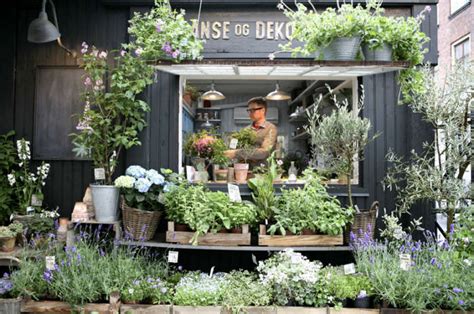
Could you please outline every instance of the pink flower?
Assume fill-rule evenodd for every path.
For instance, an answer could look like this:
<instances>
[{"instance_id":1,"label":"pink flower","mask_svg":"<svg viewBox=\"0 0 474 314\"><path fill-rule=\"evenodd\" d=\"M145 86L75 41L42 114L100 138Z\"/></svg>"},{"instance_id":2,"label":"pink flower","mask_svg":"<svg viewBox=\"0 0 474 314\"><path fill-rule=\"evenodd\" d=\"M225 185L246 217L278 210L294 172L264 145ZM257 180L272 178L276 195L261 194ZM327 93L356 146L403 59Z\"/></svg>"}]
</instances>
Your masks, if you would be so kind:
<instances>
[{"instance_id":1,"label":"pink flower","mask_svg":"<svg viewBox=\"0 0 474 314\"><path fill-rule=\"evenodd\" d=\"M106 51L102 51L98 56L99 58L103 58L103 59L107 58L107 52Z\"/></svg>"},{"instance_id":2,"label":"pink flower","mask_svg":"<svg viewBox=\"0 0 474 314\"><path fill-rule=\"evenodd\" d=\"M98 50L97 49L93 49L91 53L92 56L97 57L98 55Z\"/></svg>"},{"instance_id":3,"label":"pink flower","mask_svg":"<svg viewBox=\"0 0 474 314\"><path fill-rule=\"evenodd\" d=\"M92 85L92 81L91 81L90 77L86 77L85 82L84 80L84 85L88 86Z\"/></svg>"},{"instance_id":4,"label":"pink flower","mask_svg":"<svg viewBox=\"0 0 474 314\"><path fill-rule=\"evenodd\" d=\"M428 6L425 6L424 10L429 13L430 11L431 13L431 7L427 5Z\"/></svg>"},{"instance_id":5,"label":"pink flower","mask_svg":"<svg viewBox=\"0 0 474 314\"><path fill-rule=\"evenodd\" d=\"M173 59L174 58L177 58L179 56L180 52L179 50L175 50L172 54Z\"/></svg>"},{"instance_id":6,"label":"pink flower","mask_svg":"<svg viewBox=\"0 0 474 314\"><path fill-rule=\"evenodd\" d=\"M98 79L97 81L96 79L96 86L100 86L104 84L103 83L102 79Z\"/></svg>"},{"instance_id":7,"label":"pink flower","mask_svg":"<svg viewBox=\"0 0 474 314\"><path fill-rule=\"evenodd\" d=\"M84 42L80 45L82 46L81 53L84 54L88 51L88 47L89 47L86 42Z\"/></svg>"},{"instance_id":8,"label":"pink flower","mask_svg":"<svg viewBox=\"0 0 474 314\"><path fill-rule=\"evenodd\" d=\"M126 52L125 50L121 50L120 53L120 54L122 57L125 56Z\"/></svg>"},{"instance_id":9,"label":"pink flower","mask_svg":"<svg viewBox=\"0 0 474 314\"><path fill-rule=\"evenodd\" d=\"M142 48L138 48L135 50L135 54L138 56L139 56L143 53L143 49Z\"/></svg>"}]
</instances>

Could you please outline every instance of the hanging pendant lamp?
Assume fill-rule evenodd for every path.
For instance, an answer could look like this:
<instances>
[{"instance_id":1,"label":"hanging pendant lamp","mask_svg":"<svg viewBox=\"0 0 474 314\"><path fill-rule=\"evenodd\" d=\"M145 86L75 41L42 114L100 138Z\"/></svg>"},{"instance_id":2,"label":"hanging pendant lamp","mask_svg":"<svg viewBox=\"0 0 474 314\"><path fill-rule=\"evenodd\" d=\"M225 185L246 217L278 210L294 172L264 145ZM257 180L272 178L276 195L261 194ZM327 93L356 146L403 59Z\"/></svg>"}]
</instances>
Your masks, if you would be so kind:
<instances>
[{"instance_id":1,"label":"hanging pendant lamp","mask_svg":"<svg viewBox=\"0 0 474 314\"><path fill-rule=\"evenodd\" d=\"M280 91L280 87L278 81L277 81L276 85L276 89L268 94L266 97L267 100L276 100L274 101L290 100L291 98L291 96L287 93L281 90Z\"/></svg>"},{"instance_id":2,"label":"hanging pendant lamp","mask_svg":"<svg viewBox=\"0 0 474 314\"><path fill-rule=\"evenodd\" d=\"M215 89L215 85L214 82L212 82L211 87L211 89L203 94L201 97L204 100L209 100L213 101L218 100L222 100L226 98L223 94Z\"/></svg>"}]
</instances>

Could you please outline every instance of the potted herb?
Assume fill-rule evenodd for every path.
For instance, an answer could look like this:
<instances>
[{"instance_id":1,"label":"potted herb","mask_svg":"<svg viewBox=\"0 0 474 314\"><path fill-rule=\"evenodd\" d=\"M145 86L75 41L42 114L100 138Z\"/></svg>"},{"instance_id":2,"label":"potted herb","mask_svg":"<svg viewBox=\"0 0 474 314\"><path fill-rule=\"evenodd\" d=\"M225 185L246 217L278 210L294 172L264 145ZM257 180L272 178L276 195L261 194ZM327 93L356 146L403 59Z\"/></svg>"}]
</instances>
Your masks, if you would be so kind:
<instances>
[{"instance_id":1,"label":"potted herb","mask_svg":"<svg viewBox=\"0 0 474 314\"><path fill-rule=\"evenodd\" d=\"M125 231L134 239L148 240L152 238L159 223L162 212L163 206L161 202L161 194L165 185L170 184L166 181L164 176L153 169L146 170L140 166L134 165L128 167L124 176L118 177L115 181L115 186L119 187L123 197L121 206L122 208L123 220Z\"/></svg>"},{"instance_id":2,"label":"potted herb","mask_svg":"<svg viewBox=\"0 0 474 314\"><path fill-rule=\"evenodd\" d=\"M14 250L15 248L16 239L17 233L11 230L9 227L5 226L0 226L0 250L3 252L10 252Z\"/></svg>"},{"instance_id":3,"label":"potted herb","mask_svg":"<svg viewBox=\"0 0 474 314\"><path fill-rule=\"evenodd\" d=\"M211 161L214 166L213 171L214 177L214 181L221 182L226 182L228 174L228 167L230 163L230 159L224 154L227 148L223 140L221 139L217 139L212 143L212 147L213 155Z\"/></svg>"},{"instance_id":4,"label":"potted herb","mask_svg":"<svg viewBox=\"0 0 474 314\"><path fill-rule=\"evenodd\" d=\"M21 314L21 305L22 297L15 297L14 289L13 288L13 284L10 278L8 273L4 273L3 277L0 280L0 313L17 314Z\"/></svg>"},{"instance_id":5,"label":"potted herb","mask_svg":"<svg viewBox=\"0 0 474 314\"><path fill-rule=\"evenodd\" d=\"M234 165L235 176L237 183L244 183L246 182L249 169L248 159L254 154L255 150L256 139L256 135L254 131L249 128L243 128L237 132L231 133L231 138L237 140L237 152L236 157L238 161Z\"/></svg>"},{"instance_id":6,"label":"potted herb","mask_svg":"<svg viewBox=\"0 0 474 314\"><path fill-rule=\"evenodd\" d=\"M198 90L193 86L189 85L186 85L185 90L184 88L183 100L186 104L187 105L191 107L193 102L197 100L199 98L200 94Z\"/></svg>"},{"instance_id":7,"label":"potted herb","mask_svg":"<svg viewBox=\"0 0 474 314\"><path fill-rule=\"evenodd\" d=\"M49 173L50 165L47 163L42 162L40 166L37 169L36 173L30 172L30 161L31 157L30 150L30 142L23 139L17 141L18 169L11 172L7 177L10 185L19 203L18 213L21 215L26 215L40 209L42 205L43 198L42 188L46 183L45 181ZM26 219L28 217L22 217Z\"/></svg>"},{"instance_id":8,"label":"potted herb","mask_svg":"<svg viewBox=\"0 0 474 314\"><path fill-rule=\"evenodd\" d=\"M318 233L332 235L336 235L341 234L344 227L350 220L352 216L352 208L346 209L340 206L339 202L336 198L329 195L320 178L310 168L304 171L305 179L305 184L303 188L291 189L282 189L282 194L274 208L273 218L275 222L267 231L271 234L279 233L283 235L290 234L310 234Z\"/></svg>"}]
</instances>

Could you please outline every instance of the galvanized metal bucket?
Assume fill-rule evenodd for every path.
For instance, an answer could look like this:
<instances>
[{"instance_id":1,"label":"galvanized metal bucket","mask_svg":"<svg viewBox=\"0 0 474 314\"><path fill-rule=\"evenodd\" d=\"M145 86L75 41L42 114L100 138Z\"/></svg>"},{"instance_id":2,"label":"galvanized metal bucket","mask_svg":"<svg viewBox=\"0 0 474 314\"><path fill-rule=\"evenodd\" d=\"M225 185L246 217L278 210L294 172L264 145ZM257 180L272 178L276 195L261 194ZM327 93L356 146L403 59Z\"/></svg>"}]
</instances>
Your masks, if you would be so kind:
<instances>
[{"instance_id":1,"label":"galvanized metal bucket","mask_svg":"<svg viewBox=\"0 0 474 314\"><path fill-rule=\"evenodd\" d=\"M95 210L95 218L97 222L106 223L114 222L118 220L118 212L119 190L117 187L109 185L92 185L91 183L92 200Z\"/></svg>"},{"instance_id":2,"label":"galvanized metal bucket","mask_svg":"<svg viewBox=\"0 0 474 314\"><path fill-rule=\"evenodd\" d=\"M0 299L0 313L16 314L20 314L21 312L21 304L22 298L16 298L12 299Z\"/></svg>"},{"instance_id":3,"label":"galvanized metal bucket","mask_svg":"<svg viewBox=\"0 0 474 314\"><path fill-rule=\"evenodd\" d=\"M327 60L331 60L346 61L355 60L360 49L361 39L360 37L341 37L343 38L338 38L332 41L329 45L325 50L331 58L331 59L324 58Z\"/></svg>"},{"instance_id":4,"label":"galvanized metal bucket","mask_svg":"<svg viewBox=\"0 0 474 314\"><path fill-rule=\"evenodd\" d=\"M392 49L391 45L385 43L379 47L375 49L369 49L369 47L366 43L362 46L362 50L366 61L392 61Z\"/></svg>"}]
</instances>

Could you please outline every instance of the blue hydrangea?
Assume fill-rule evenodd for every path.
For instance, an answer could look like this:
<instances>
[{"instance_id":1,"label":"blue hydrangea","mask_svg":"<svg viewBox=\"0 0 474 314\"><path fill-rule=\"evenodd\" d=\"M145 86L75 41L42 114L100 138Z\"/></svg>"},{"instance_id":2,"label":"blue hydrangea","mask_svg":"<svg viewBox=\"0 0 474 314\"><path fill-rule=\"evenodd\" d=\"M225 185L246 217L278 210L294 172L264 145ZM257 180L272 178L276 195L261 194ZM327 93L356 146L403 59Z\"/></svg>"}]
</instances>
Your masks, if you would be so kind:
<instances>
[{"instance_id":1,"label":"blue hydrangea","mask_svg":"<svg viewBox=\"0 0 474 314\"><path fill-rule=\"evenodd\" d=\"M131 176L137 179L142 178L144 178L146 174L146 170L142 167L137 165L131 165L133 166L129 166L126 170L126 175Z\"/></svg>"},{"instance_id":2,"label":"blue hydrangea","mask_svg":"<svg viewBox=\"0 0 474 314\"><path fill-rule=\"evenodd\" d=\"M146 172L146 178L154 184L157 185L163 185L165 182L165 178L155 170L153 169L151 169Z\"/></svg>"},{"instance_id":3,"label":"blue hydrangea","mask_svg":"<svg viewBox=\"0 0 474 314\"><path fill-rule=\"evenodd\" d=\"M139 178L135 183L135 190L136 188L139 192L144 193L148 192L152 184L148 179L144 178Z\"/></svg>"},{"instance_id":4,"label":"blue hydrangea","mask_svg":"<svg viewBox=\"0 0 474 314\"><path fill-rule=\"evenodd\" d=\"M163 192L167 193L168 192L169 192L174 185L173 183L166 182L165 184L164 182Z\"/></svg>"}]
</instances>

